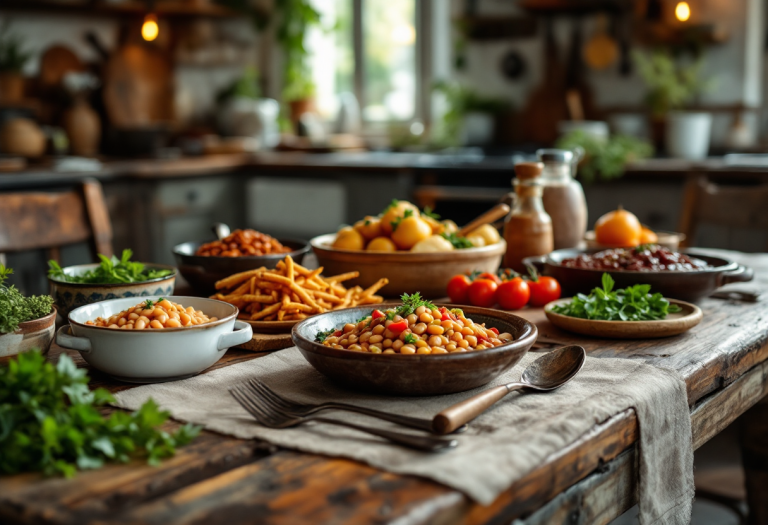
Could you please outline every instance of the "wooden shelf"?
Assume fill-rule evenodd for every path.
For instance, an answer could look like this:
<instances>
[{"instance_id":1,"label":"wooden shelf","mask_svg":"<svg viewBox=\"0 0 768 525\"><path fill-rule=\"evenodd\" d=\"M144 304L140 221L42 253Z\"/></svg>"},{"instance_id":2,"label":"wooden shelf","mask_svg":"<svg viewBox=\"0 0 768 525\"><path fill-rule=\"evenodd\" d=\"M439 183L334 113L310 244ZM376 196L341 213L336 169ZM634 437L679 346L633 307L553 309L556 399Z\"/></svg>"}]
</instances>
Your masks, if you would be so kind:
<instances>
[{"instance_id":1,"label":"wooden shelf","mask_svg":"<svg viewBox=\"0 0 768 525\"><path fill-rule=\"evenodd\" d=\"M129 0L118 3L108 3L89 0L78 2L65 3L46 0L1 0L0 5L0 12L7 11L15 11L83 15L121 16L128 15L134 15L141 16L148 12L146 3L139 0ZM192 4L181 0L174 1L156 1L153 10L158 16L173 17L192 17L225 18L238 16L237 12L217 4L211 3Z\"/></svg>"}]
</instances>

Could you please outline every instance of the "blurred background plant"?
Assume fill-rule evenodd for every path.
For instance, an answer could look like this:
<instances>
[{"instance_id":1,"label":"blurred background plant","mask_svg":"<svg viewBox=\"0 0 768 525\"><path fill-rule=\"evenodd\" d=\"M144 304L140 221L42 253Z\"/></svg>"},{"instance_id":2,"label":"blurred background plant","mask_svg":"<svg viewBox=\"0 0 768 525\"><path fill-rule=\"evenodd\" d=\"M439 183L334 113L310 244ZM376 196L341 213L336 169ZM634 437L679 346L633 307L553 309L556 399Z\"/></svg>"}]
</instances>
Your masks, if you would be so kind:
<instances>
[{"instance_id":1,"label":"blurred background plant","mask_svg":"<svg viewBox=\"0 0 768 525\"><path fill-rule=\"evenodd\" d=\"M24 50L23 39L20 35L14 33L11 28L11 20L7 20L0 25L0 72L16 73L20 73L30 58L32 57L32 53Z\"/></svg>"},{"instance_id":2,"label":"blurred background plant","mask_svg":"<svg viewBox=\"0 0 768 525\"><path fill-rule=\"evenodd\" d=\"M564 149L573 150L578 146L584 149L584 156L579 165L578 173L581 180L587 184L599 180L609 180L618 178L623 175L626 164L645 158L651 157L654 152L653 146L648 142L637 138L624 135L613 135L606 140L602 140L582 130L574 130L558 140L556 147Z\"/></svg>"},{"instance_id":3,"label":"blurred background plant","mask_svg":"<svg viewBox=\"0 0 768 525\"><path fill-rule=\"evenodd\" d=\"M711 82L703 80L701 74L703 60L699 57L689 64L683 65L678 62L669 50L658 49L648 54L638 51L633 52L633 60L641 77L648 88L645 100L654 117L662 117L672 110L682 108L692 102L702 93L711 88Z\"/></svg>"},{"instance_id":4,"label":"blurred background plant","mask_svg":"<svg viewBox=\"0 0 768 525\"><path fill-rule=\"evenodd\" d=\"M481 113L495 116L510 110L511 104L504 99L483 96L472 90L454 82L440 81L434 84L433 90L444 95L447 108L442 119L443 128L441 136L436 138L435 142L439 145L446 146L461 146L464 122L469 113Z\"/></svg>"}]
</instances>

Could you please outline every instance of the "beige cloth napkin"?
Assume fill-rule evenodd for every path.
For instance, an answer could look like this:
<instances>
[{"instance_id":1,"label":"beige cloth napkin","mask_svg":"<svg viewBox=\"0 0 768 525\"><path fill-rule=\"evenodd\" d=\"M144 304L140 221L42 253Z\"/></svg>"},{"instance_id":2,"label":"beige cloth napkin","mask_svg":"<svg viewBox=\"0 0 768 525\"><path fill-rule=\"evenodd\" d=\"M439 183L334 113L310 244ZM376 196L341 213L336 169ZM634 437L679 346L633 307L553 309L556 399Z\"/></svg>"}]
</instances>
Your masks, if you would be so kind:
<instances>
[{"instance_id":1,"label":"beige cloth napkin","mask_svg":"<svg viewBox=\"0 0 768 525\"><path fill-rule=\"evenodd\" d=\"M338 400L428 419L438 412L480 390L438 397L414 398L374 396L340 389L312 368L295 347L260 358L230 366L178 382L148 385L117 393L118 406L135 409L151 397L176 419L200 424L209 429L241 438L258 438L280 446L309 452L356 459L387 471L426 477L461 491L482 504L488 504L513 483L541 464L549 456L576 441L595 425L631 407L637 411L640 429L640 512L641 524L688 524L693 493L691 429L685 384L675 373L630 360L588 358L579 376L559 390L544 394L511 394L474 421L466 432L456 436L461 445L448 452L432 454L409 450L342 427L311 423L296 428L277 430L261 427L235 402L226 389L256 376L280 392L299 401L314 402ZM519 380L524 367L541 354L529 353L523 361L492 384ZM332 417L372 425L395 426L355 414L325 412Z\"/></svg>"}]
</instances>

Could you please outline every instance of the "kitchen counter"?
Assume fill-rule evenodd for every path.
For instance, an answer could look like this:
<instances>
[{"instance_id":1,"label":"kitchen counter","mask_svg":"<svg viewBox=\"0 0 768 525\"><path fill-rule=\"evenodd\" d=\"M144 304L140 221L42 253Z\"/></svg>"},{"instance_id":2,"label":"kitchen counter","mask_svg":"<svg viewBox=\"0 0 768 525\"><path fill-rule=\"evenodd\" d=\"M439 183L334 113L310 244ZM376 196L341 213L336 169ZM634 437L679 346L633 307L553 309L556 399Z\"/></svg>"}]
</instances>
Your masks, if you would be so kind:
<instances>
[{"instance_id":1,"label":"kitchen counter","mask_svg":"<svg viewBox=\"0 0 768 525\"><path fill-rule=\"evenodd\" d=\"M263 152L252 154L228 154L167 159L105 160L100 170L92 171L59 172L49 165L34 165L21 171L0 173L0 191L65 186L89 177L104 181L133 178L148 179L160 179L186 177L201 177L224 172L243 172L251 174L265 170L275 172L287 170L306 173L386 171L414 175L426 172L446 173L467 171L501 175L512 172L514 163L524 159L524 155L485 155L471 151L451 153L406 153L372 152L339 153ZM695 171L754 179L768 179L768 166L736 166L727 164L721 157L694 162L678 159L650 159L628 165L624 178L633 179L668 177L682 178Z\"/></svg>"}]
</instances>

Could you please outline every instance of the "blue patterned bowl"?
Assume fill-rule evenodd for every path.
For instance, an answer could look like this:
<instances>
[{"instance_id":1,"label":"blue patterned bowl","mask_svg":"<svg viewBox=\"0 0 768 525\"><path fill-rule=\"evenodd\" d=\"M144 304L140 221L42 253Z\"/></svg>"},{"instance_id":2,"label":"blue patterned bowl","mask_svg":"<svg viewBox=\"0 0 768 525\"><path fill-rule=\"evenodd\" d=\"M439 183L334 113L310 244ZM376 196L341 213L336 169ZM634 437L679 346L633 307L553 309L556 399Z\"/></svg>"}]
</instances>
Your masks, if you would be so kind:
<instances>
[{"instance_id":1,"label":"blue patterned bowl","mask_svg":"<svg viewBox=\"0 0 768 525\"><path fill-rule=\"evenodd\" d=\"M72 283L49 277L51 288L51 293L59 313L66 319L70 311L81 306L106 300L124 298L154 296L166 296L173 295L177 270L172 266L156 264L147 264L146 269L165 270L172 270L173 273L167 276L137 283L103 284L94 284ZM80 275L99 266L98 264L85 264L62 268L65 274L75 276Z\"/></svg>"}]
</instances>

